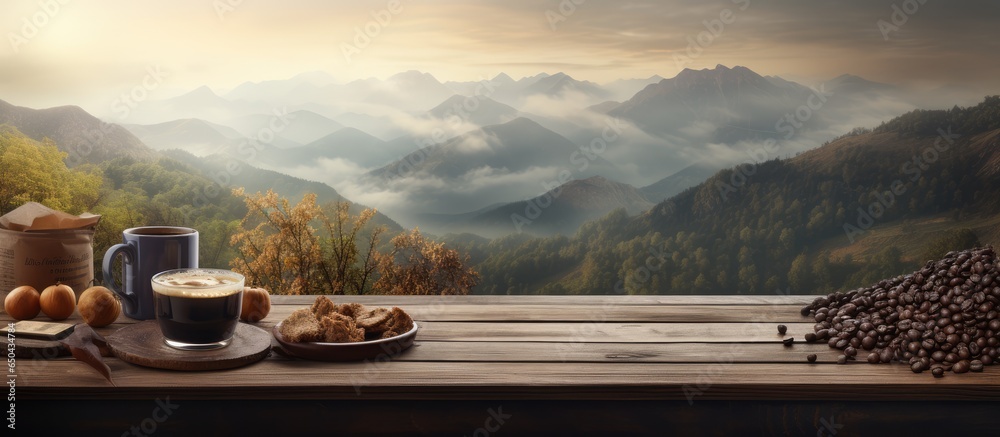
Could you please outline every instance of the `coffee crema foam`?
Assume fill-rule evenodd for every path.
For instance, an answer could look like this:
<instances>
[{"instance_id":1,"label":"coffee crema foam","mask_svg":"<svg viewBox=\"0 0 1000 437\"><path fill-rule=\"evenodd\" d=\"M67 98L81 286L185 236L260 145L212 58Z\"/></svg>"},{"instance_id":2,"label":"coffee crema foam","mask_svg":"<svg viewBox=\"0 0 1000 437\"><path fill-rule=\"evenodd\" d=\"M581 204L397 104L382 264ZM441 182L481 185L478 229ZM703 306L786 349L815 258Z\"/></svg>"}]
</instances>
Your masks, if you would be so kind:
<instances>
[{"instance_id":1,"label":"coffee crema foam","mask_svg":"<svg viewBox=\"0 0 1000 437\"><path fill-rule=\"evenodd\" d=\"M191 270L156 277L152 282L152 288L157 293L170 296L194 298L213 298L229 296L237 293L243 289L243 281L238 277L223 271Z\"/></svg>"}]
</instances>

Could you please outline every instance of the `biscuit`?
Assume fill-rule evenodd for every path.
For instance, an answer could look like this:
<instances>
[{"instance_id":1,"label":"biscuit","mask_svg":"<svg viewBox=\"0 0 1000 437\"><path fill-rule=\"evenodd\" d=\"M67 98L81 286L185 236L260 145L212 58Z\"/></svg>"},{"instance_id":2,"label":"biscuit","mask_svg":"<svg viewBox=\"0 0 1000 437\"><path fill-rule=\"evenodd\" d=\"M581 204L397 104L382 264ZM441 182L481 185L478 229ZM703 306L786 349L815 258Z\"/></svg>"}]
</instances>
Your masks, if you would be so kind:
<instances>
[{"instance_id":1,"label":"biscuit","mask_svg":"<svg viewBox=\"0 0 1000 437\"><path fill-rule=\"evenodd\" d=\"M319 319L326 315L336 312L337 305L331 301L328 297L324 296L319 296L311 306L311 310L317 319Z\"/></svg>"},{"instance_id":2,"label":"biscuit","mask_svg":"<svg viewBox=\"0 0 1000 437\"><path fill-rule=\"evenodd\" d=\"M389 309L378 307L360 314L356 314L355 318L358 324L367 330L374 332L382 332L386 330L387 323L389 322L391 315Z\"/></svg>"},{"instance_id":3,"label":"biscuit","mask_svg":"<svg viewBox=\"0 0 1000 437\"><path fill-rule=\"evenodd\" d=\"M410 331L413 327L413 322L411 317L403 310L397 307L393 307L390 312L392 322L389 331L394 331L400 334Z\"/></svg>"},{"instance_id":4,"label":"biscuit","mask_svg":"<svg viewBox=\"0 0 1000 437\"><path fill-rule=\"evenodd\" d=\"M324 316L320 319L319 323L323 337L322 341L329 342L353 342L364 341L365 333L363 329L357 327L355 323L354 319L337 313L333 313L330 315Z\"/></svg>"},{"instance_id":5,"label":"biscuit","mask_svg":"<svg viewBox=\"0 0 1000 437\"><path fill-rule=\"evenodd\" d=\"M412 329L413 323L408 314L396 306L391 309L379 308L378 318L380 322L365 329L371 336L375 338L390 338L401 334L407 332ZM376 316L372 316L373 321Z\"/></svg>"},{"instance_id":6,"label":"biscuit","mask_svg":"<svg viewBox=\"0 0 1000 437\"><path fill-rule=\"evenodd\" d=\"M283 321L279 330L282 336L286 341L295 343L304 342L321 341L323 337L321 333L321 327L319 322L313 313L308 309L301 309L295 311L287 318Z\"/></svg>"},{"instance_id":7,"label":"biscuit","mask_svg":"<svg viewBox=\"0 0 1000 437\"><path fill-rule=\"evenodd\" d=\"M346 303L338 306L336 311L341 314L352 318L356 318L360 314L367 312L368 310L364 305L357 303Z\"/></svg>"}]
</instances>

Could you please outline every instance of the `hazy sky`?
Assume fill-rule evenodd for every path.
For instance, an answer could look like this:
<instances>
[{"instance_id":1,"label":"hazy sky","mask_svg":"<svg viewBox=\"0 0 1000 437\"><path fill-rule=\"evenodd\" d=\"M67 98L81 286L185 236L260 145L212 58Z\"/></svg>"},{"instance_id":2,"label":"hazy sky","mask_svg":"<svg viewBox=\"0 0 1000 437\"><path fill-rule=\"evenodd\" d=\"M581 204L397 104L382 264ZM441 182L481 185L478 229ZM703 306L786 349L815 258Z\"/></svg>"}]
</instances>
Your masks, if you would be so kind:
<instances>
[{"instance_id":1,"label":"hazy sky","mask_svg":"<svg viewBox=\"0 0 1000 437\"><path fill-rule=\"evenodd\" d=\"M809 83L844 73L857 74L873 80L933 87L951 83L996 91L1000 69L1000 1L895 0L852 1L681 0L677 1L519 0L443 1L425 0L323 1L205 0L141 1L13 0L3 2L0 25L7 44L0 44L0 99L27 106L50 106L63 104L104 105L122 91L141 84L149 68L157 67L166 75L149 98L167 98L206 83L220 93L245 81L287 78L306 71L325 70L340 81L387 76L400 71L415 69L431 73L441 80L477 80L503 71L515 77L562 70L578 78L602 82L622 78L675 75L682 67L703 68L718 64L746 66L762 74L775 74ZM731 12L717 37L705 38L690 62L678 63L676 55L685 55L692 41L727 9ZM899 12L887 40L877 24L881 19L892 25L893 4L915 13ZM383 26L374 20L372 11L380 11L391 20ZM357 29L375 35L355 45ZM346 43L357 49L348 60L344 53Z\"/></svg>"}]
</instances>

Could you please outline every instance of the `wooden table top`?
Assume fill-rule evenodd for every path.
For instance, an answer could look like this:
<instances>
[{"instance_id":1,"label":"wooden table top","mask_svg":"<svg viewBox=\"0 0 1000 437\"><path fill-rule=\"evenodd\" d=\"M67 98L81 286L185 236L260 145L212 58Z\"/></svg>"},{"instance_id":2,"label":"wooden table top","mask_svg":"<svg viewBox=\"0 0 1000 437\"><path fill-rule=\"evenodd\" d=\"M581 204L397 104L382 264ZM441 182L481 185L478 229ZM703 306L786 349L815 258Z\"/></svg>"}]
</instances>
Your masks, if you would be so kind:
<instances>
[{"instance_id":1,"label":"wooden table top","mask_svg":"<svg viewBox=\"0 0 1000 437\"><path fill-rule=\"evenodd\" d=\"M166 371L132 365L111 357L104 358L116 382L115 388L87 365L67 357L44 360L18 359L18 397L25 399L133 399L167 396L176 399L415 399L456 400L497 399L600 400L1000 400L1000 366L987 366L984 372L934 378L928 373L914 374L904 364L872 365L862 360L838 366L835 362L839 352L822 343L808 345L801 340L812 325L798 310L813 298L804 296L330 296L336 303L353 302L384 306L400 306L421 325L413 348L390 361L339 363L318 362L287 358L273 353L261 362L233 370L194 372ZM274 296L271 314L257 325L267 330L297 309L310 305L315 296ZM787 324L788 334L797 340L792 347L783 346L775 325ZM134 321L123 317L116 324L98 330L106 335ZM818 354L817 363L807 363L806 354ZM79 323L78 314L66 322Z\"/></svg>"}]
</instances>

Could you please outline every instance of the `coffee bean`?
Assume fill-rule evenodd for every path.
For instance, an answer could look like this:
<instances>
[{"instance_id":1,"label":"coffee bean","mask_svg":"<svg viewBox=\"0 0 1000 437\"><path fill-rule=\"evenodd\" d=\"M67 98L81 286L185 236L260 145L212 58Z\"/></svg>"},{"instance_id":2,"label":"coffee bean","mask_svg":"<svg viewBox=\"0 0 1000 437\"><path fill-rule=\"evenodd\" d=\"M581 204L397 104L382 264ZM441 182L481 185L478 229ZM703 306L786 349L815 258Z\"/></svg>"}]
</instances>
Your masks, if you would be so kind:
<instances>
[{"instance_id":1,"label":"coffee bean","mask_svg":"<svg viewBox=\"0 0 1000 437\"><path fill-rule=\"evenodd\" d=\"M844 349L844 353L847 357L852 358L856 356L857 355L857 351L855 347L849 346Z\"/></svg>"},{"instance_id":2,"label":"coffee bean","mask_svg":"<svg viewBox=\"0 0 1000 437\"><path fill-rule=\"evenodd\" d=\"M883 363L887 363L891 362L894 357L894 353L891 349L885 348L887 349L883 349L880 353L880 361Z\"/></svg>"},{"instance_id":3,"label":"coffee bean","mask_svg":"<svg viewBox=\"0 0 1000 437\"><path fill-rule=\"evenodd\" d=\"M969 371L970 367L969 361L963 360L954 364L952 371L957 374L965 373Z\"/></svg>"},{"instance_id":4,"label":"coffee bean","mask_svg":"<svg viewBox=\"0 0 1000 437\"><path fill-rule=\"evenodd\" d=\"M984 363L980 360L971 360L970 363L970 371L975 372L982 372L984 368Z\"/></svg>"},{"instance_id":5,"label":"coffee bean","mask_svg":"<svg viewBox=\"0 0 1000 437\"><path fill-rule=\"evenodd\" d=\"M811 343L815 342L817 339L817 335L814 333L806 333L804 336L805 341Z\"/></svg>"},{"instance_id":6,"label":"coffee bean","mask_svg":"<svg viewBox=\"0 0 1000 437\"><path fill-rule=\"evenodd\" d=\"M940 367L934 367L931 371L932 375L936 378L940 378L944 376L945 370L944 372L944 368Z\"/></svg>"},{"instance_id":7,"label":"coffee bean","mask_svg":"<svg viewBox=\"0 0 1000 437\"><path fill-rule=\"evenodd\" d=\"M925 370L923 361L915 361L911 366L911 371L915 373L920 373Z\"/></svg>"},{"instance_id":8,"label":"coffee bean","mask_svg":"<svg viewBox=\"0 0 1000 437\"><path fill-rule=\"evenodd\" d=\"M785 347L792 346L794 342L794 338L792 337L788 337L784 339L782 341Z\"/></svg>"},{"instance_id":9,"label":"coffee bean","mask_svg":"<svg viewBox=\"0 0 1000 437\"><path fill-rule=\"evenodd\" d=\"M865 350L872 350L876 345L876 341L874 337L865 337L862 341L862 348Z\"/></svg>"},{"instance_id":10,"label":"coffee bean","mask_svg":"<svg viewBox=\"0 0 1000 437\"><path fill-rule=\"evenodd\" d=\"M844 355L840 355L837 360L837 364L846 364L847 361L847 357Z\"/></svg>"},{"instance_id":11,"label":"coffee bean","mask_svg":"<svg viewBox=\"0 0 1000 437\"><path fill-rule=\"evenodd\" d=\"M817 359L817 355L815 354L810 354L806 356L808 363L815 363Z\"/></svg>"},{"instance_id":12,"label":"coffee bean","mask_svg":"<svg viewBox=\"0 0 1000 437\"><path fill-rule=\"evenodd\" d=\"M867 357L867 361L871 364L877 364L880 362L880 358L879 354L875 352L871 352Z\"/></svg>"},{"instance_id":13,"label":"coffee bean","mask_svg":"<svg viewBox=\"0 0 1000 437\"><path fill-rule=\"evenodd\" d=\"M784 335L787 331L787 326L782 324L778 324L780 325L777 325L777 330L780 335Z\"/></svg>"}]
</instances>

